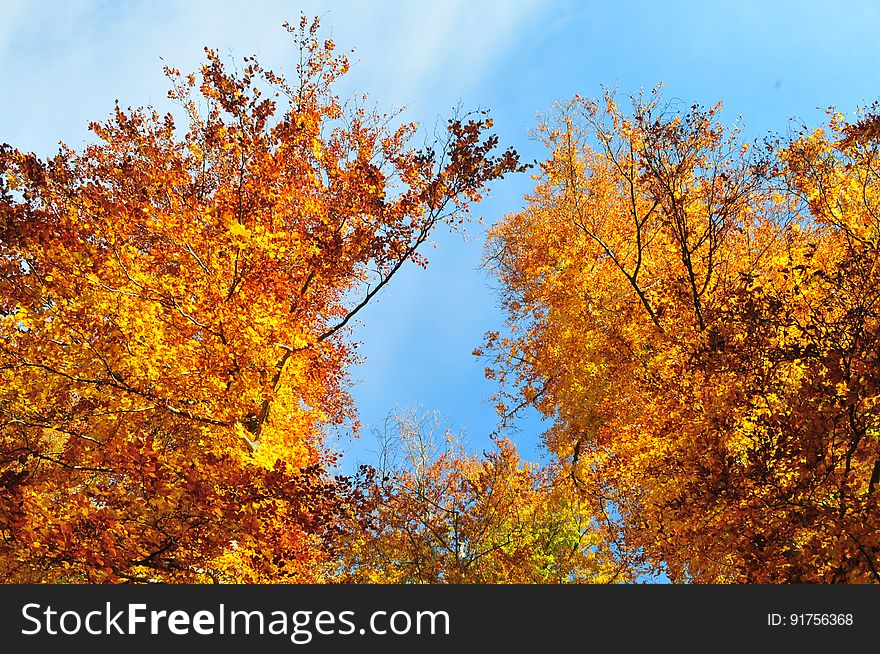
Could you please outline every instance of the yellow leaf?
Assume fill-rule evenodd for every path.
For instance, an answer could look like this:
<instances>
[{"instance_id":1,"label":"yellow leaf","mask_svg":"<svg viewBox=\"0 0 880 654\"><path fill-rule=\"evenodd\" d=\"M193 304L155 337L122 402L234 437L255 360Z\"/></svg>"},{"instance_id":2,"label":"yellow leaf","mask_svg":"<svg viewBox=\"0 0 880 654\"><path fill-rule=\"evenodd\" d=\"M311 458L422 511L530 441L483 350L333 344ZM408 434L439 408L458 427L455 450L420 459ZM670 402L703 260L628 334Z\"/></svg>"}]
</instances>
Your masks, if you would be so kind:
<instances>
[{"instance_id":1,"label":"yellow leaf","mask_svg":"<svg viewBox=\"0 0 880 654\"><path fill-rule=\"evenodd\" d=\"M241 237L246 239L251 236L251 231L246 227L237 221L233 221L230 226L230 231L233 235Z\"/></svg>"}]
</instances>

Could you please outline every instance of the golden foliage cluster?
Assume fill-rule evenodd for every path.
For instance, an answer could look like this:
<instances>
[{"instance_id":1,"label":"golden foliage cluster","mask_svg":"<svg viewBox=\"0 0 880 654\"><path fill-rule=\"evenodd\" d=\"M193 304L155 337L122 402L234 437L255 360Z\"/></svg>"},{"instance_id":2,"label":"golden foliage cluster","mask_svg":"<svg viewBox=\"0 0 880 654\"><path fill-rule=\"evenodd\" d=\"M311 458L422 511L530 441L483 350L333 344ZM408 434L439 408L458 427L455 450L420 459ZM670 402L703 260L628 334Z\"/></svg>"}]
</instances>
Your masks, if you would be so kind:
<instances>
[{"instance_id":1,"label":"golden foliage cluster","mask_svg":"<svg viewBox=\"0 0 880 654\"><path fill-rule=\"evenodd\" d=\"M602 101L574 98L536 131L552 153L542 167L526 210L506 217L490 234L490 259L500 280L509 331L489 334L486 352L495 359L488 373L505 383L499 402L502 415L518 402L533 405L554 421L545 442L586 496L610 510L601 514L633 560L678 582L878 582L880 451L878 439L880 257L880 119L875 105L851 123L832 111L828 130L806 131L751 148L719 120L720 105L712 108L664 106L656 89L650 97L634 96L626 112L609 92Z\"/></svg>"}]
</instances>

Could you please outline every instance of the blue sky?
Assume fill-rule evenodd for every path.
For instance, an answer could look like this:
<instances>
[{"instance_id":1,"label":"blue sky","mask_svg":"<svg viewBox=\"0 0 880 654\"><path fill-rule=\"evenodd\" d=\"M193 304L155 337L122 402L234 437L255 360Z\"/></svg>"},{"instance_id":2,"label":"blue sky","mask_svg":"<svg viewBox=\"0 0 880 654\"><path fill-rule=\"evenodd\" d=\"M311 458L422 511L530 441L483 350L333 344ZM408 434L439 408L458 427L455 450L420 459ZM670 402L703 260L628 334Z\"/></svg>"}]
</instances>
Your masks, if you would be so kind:
<instances>
[{"instance_id":1,"label":"blue sky","mask_svg":"<svg viewBox=\"0 0 880 654\"><path fill-rule=\"evenodd\" d=\"M823 108L833 104L846 114L880 96L877 37L880 32L880 2L852 0L836 7L824 1L778 2L704 2L448 1L300 2L276 1L148 2L0 0L0 141L45 154L53 151L59 139L77 147L87 138L86 123L109 115L116 97L125 107L152 103L163 109L167 87L159 57L186 72L198 68L204 44L236 57L255 54L274 68L293 63L282 21L297 19L300 11L322 17L323 26L342 49L355 48L354 67L339 92L367 91L382 108L406 107L406 116L431 127L455 106L491 108L502 143L515 145L527 161L546 155L528 136L538 114L576 93L598 96L602 84L628 92L665 82L664 97L708 104L723 99L727 121L742 116L749 138L784 129L793 116L815 125L823 120ZM483 448L498 419L487 399L495 389L483 376L483 364L470 355L488 329L498 328L503 320L485 272L480 270L484 227L519 208L532 180L523 175L496 184L491 198L473 210L485 223L471 226L467 238L438 232L427 272L410 266L362 315L356 334L365 363L353 369L354 393L365 425L379 425L391 409L415 405L442 412L452 427L465 429L472 448ZM514 439L527 459L539 458L540 420L527 415ZM346 469L371 456L368 434L357 444L344 443Z\"/></svg>"}]
</instances>

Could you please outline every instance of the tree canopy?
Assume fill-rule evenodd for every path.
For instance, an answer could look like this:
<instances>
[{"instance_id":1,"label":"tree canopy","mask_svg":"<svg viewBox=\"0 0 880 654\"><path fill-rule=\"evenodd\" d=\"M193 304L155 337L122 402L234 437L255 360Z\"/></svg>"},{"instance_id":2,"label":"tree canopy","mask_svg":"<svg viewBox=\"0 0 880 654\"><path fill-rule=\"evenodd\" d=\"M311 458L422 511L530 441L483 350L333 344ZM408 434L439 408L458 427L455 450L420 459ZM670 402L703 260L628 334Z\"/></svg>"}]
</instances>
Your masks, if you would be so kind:
<instances>
[{"instance_id":1,"label":"tree canopy","mask_svg":"<svg viewBox=\"0 0 880 654\"><path fill-rule=\"evenodd\" d=\"M802 131L755 148L719 120L720 107L666 105L656 93L633 96L627 111L610 92L600 102L577 97L539 127L537 134L550 151L525 210L506 217L491 233L489 257L500 281L509 331L489 333L486 353L494 358L488 374L502 379L501 412L531 404L554 421L544 440L585 495L611 510L602 513L632 556L675 581L728 582L880 581L876 564L880 550L877 338L880 291L880 187L877 164L880 135L877 106L864 110L854 123L831 111L828 130Z\"/></svg>"},{"instance_id":2,"label":"tree canopy","mask_svg":"<svg viewBox=\"0 0 880 654\"><path fill-rule=\"evenodd\" d=\"M327 473L333 458L322 441L328 427L355 421L346 369L354 359L347 334L351 321L408 260L425 265L420 249L438 224L459 225L488 182L521 167L513 150L501 151L484 112L450 119L445 139L430 147L411 147L416 125L365 108L365 101L342 102L332 86L348 69L348 60L318 35L318 21L288 26L300 61L290 81L247 57L241 70L231 68L211 49L199 75L165 69L184 122L151 109L116 109L110 120L90 125L98 141L78 152L64 145L48 160L4 145L0 155L0 573L8 581L321 581L338 526L350 503L350 489Z\"/></svg>"},{"instance_id":3,"label":"tree canopy","mask_svg":"<svg viewBox=\"0 0 880 654\"><path fill-rule=\"evenodd\" d=\"M90 124L94 140L79 150L64 145L50 158L0 145L0 580L14 582L216 582L525 583L626 582L661 573L675 582L880 582L880 269L880 104L864 108L852 120L830 109L827 126L751 143L721 118L721 108L665 102L658 90L628 97L574 98L543 119L534 133L547 149L523 207L489 228L486 258L508 320L475 352L488 360L502 423L484 452L472 453L458 435L427 413L393 412L380 436L380 459L351 477L336 476L338 455L327 442L331 430L360 430L348 371L357 360L351 331L359 315L408 263L427 265L422 250L438 226L460 227L494 180L527 170L515 150L501 148L488 112L455 113L436 142L417 147L418 125L368 107L366 96L343 100L334 89L350 66L313 19L287 27L298 63L288 78L248 56L236 67L210 49L198 74L166 68L174 112L117 106L108 119ZM523 461L508 429L527 406L544 414L547 462Z\"/></svg>"}]
</instances>

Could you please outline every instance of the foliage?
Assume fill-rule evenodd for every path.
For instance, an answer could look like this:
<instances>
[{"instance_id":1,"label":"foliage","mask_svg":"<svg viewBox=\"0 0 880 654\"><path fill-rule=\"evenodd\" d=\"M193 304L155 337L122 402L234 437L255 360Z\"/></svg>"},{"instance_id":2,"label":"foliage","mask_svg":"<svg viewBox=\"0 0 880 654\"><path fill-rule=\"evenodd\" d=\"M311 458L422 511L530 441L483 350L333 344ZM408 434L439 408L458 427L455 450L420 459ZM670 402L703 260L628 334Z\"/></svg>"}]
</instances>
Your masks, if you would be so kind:
<instances>
[{"instance_id":1,"label":"foliage","mask_svg":"<svg viewBox=\"0 0 880 654\"><path fill-rule=\"evenodd\" d=\"M623 567L603 543L588 505L574 493L566 479L558 477L555 465L543 468L523 462L508 439L496 439L493 449L478 456L465 454L458 436L442 428L437 417L412 410L390 416L384 433L379 434L380 460L362 506L370 513L363 529L351 531L356 536L344 550L345 569L343 578L358 582L381 583L550 583L623 581L628 578Z\"/></svg>"},{"instance_id":2,"label":"foliage","mask_svg":"<svg viewBox=\"0 0 880 654\"><path fill-rule=\"evenodd\" d=\"M391 127L397 117L366 110L363 101L343 104L332 86L348 69L348 61L318 36L318 22L289 27L300 56L292 82L247 58L241 71L231 71L211 49L199 76L166 69L186 127L152 109L116 110L110 120L90 125L98 140L79 153L66 146L46 160L5 145L0 152L0 576L7 581L321 581L332 553L337 520L351 501L344 486L325 473L332 460L321 440L327 428L355 419L345 371L353 359L347 333L350 322L407 261L426 264L418 251L438 224L459 225L488 182L520 167L512 150L497 154L491 119L480 113L450 120L446 141L418 151L409 145L417 126Z\"/></svg>"},{"instance_id":3,"label":"foliage","mask_svg":"<svg viewBox=\"0 0 880 654\"><path fill-rule=\"evenodd\" d=\"M831 111L829 130L802 131L768 143L763 151L742 143L736 129L721 124L716 108L663 106L656 90L651 97L633 96L631 112L621 109L610 92L599 102L576 97L536 132L551 152L524 211L506 217L491 233L489 256L500 281L510 332L489 334L486 350L495 361L487 372L503 383L498 410L510 417L518 406L532 405L554 420L544 439L585 495L610 507L605 514L632 555L676 581L751 582L878 581L880 452L878 437L878 312L880 308L880 207L878 107L865 110L854 123Z\"/></svg>"}]
</instances>

